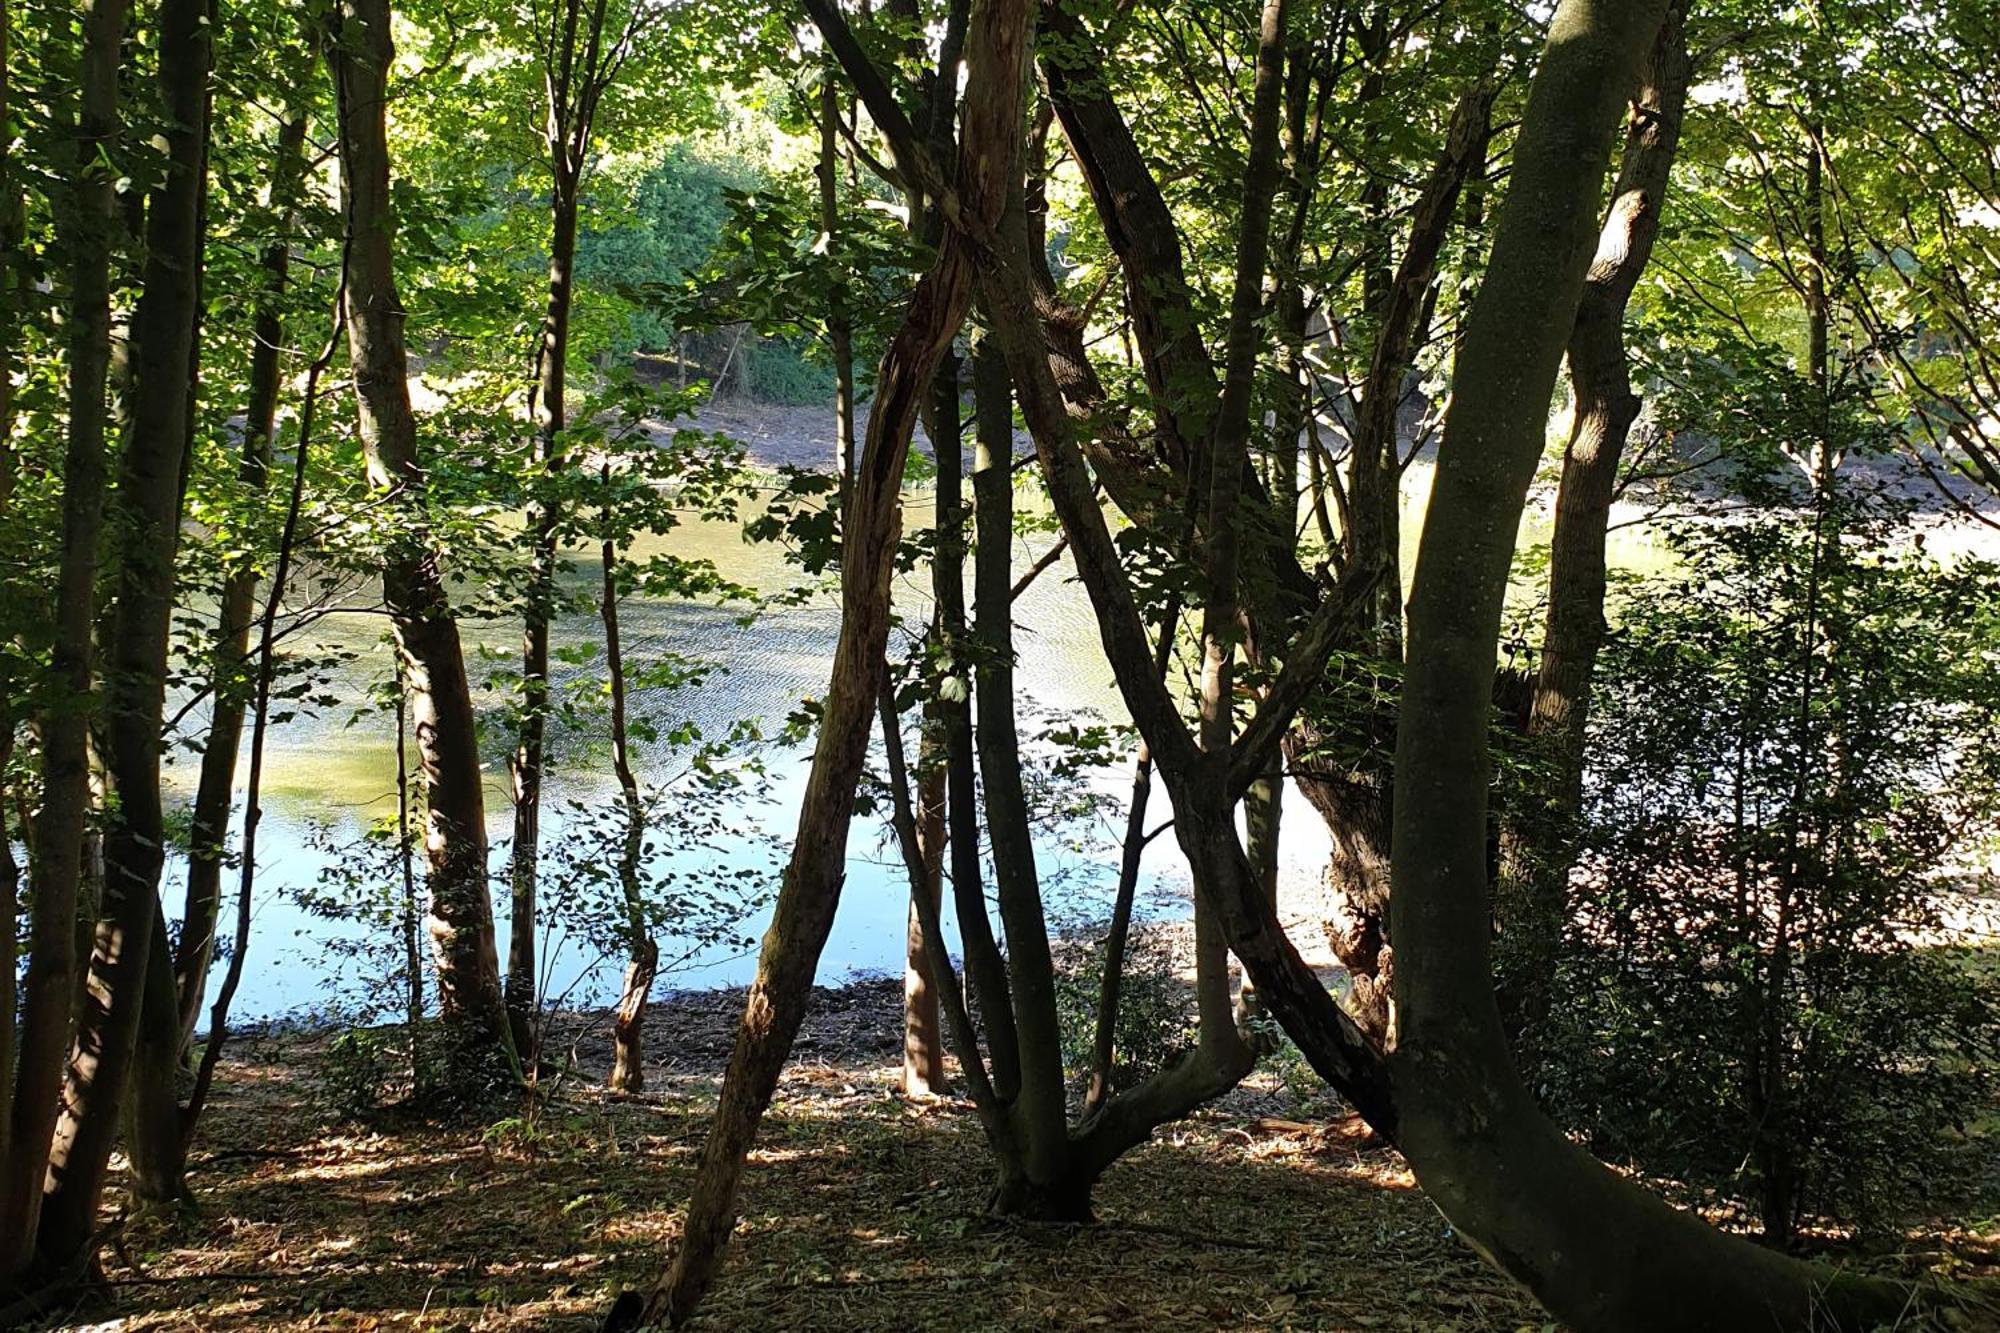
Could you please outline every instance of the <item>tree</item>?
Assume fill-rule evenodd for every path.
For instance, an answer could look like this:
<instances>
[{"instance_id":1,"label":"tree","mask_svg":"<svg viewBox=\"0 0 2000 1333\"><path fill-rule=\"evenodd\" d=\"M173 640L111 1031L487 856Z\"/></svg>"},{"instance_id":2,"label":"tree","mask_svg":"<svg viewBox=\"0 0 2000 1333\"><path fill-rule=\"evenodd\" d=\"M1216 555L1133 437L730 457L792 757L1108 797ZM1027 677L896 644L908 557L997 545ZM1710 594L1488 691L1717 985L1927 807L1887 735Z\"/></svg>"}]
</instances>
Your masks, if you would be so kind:
<instances>
[{"instance_id":1,"label":"tree","mask_svg":"<svg viewBox=\"0 0 2000 1333\"><path fill-rule=\"evenodd\" d=\"M1580 874L1572 888L1543 1070L1553 1106L1602 1153L1745 1200L1773 1245L1790 1246L1808 1216L1893 1230L1950 1142L1949 1123L1979 1098L1995 1021L1989 998L1952 953L1921 944L1941 929L1933 881L1969 830L1990 827L1999 722L1984 661L1996 597L1990 566L1943 567L1895 550L1910 534L1863 480L1835 474L1831 494L1728 524L1686 524L1673 535L1686 572L1650 581L1622 599L1593 738ZM1709 412L1737 399L1727 418L1760 422L1788 396L1761 385L1703 396ZM1837 404L1842 438L1875 433L1860 394ZM1672 1087L1635 1097L1632 1083L1673 1067Z\"/></svg>"},{"instance_id":2,"label":"tree","mask_svg":"<svg viewBox=\"0 0 2000 1333\"><path fill-rule=\"evenodd\" d=\"M743 1162L803 1014L804 1000L836 906L854 793L878 699L898 527L903 466L920 403L971 299L974 253L959 233L949 232L914 294L882 363L843 534L841 629L793 852L765 938L713 1127L706 1142L682 1243L665 1275L645 1293L621 1298L607 1319L607 1328L633 1329L652 1322L685 1320L708 1287L730 1228ZM973 17L967 36L967 97L959 160L964 216L987 229L994 227L1009 191L1015 161L1026 38L1025 6L1018 0L994 0Z\"/></svg>"},{"instance_id":3,"label":"tree","mask_svg":"<svg viewBox=\"0 0 2000 1333\"><path fill-rule=\"evenodd\" d=\"M1671 4L1634 98L1620 167L1566 353L1573 399L1570 433L1563 456L1548 574L1548 607L1527 726L1529 737L1546 737L1544 792L1528 798L1526 810L1509 810L1495 916L1509 963L1502 980L1511 988L1509 1018L1517 1040L1543 1020L1572 861L1564 849L1581 811L1586 728L1596 660L1606 632L1606 541L1625 443L1639 412L1624 335L1627 304L1650 259L1679 142L1691 70L1684 29L1684 4Z\"/></svg>"},{"instance_id":4,"label":"tree","mask_svg":"<svg viewBox=\"0 0 2000 1333\"><path fill-rule=\"evenodd\" d=\"M426 481L411 403L402 314L395 278L395 228L385 116L393 48L388 0L362 0L341 15L331 36L331 56L340 116L341 179L349 240L346 248L347 332L358 420L370 486L384 493L402 524L383 556L383 588L401 656L428 804L426 845L429 922L442 1013L468 1057L512 1058L487 885L487 847L476 726L464 659L438 551L427 536Z\"/></svg>"},{"instance_id":5,"label":"tree","mask_svg":"<svg viewBox=\"0 0 2000 1333\"><path fill-rule=\"evenodd\" d=\"M89 797L88 733L93 692L95 574L105 488L106 393L110 353L110 277L116 177L110 154L119 137L118 61L127 6L120 0L95 0L82 11L83 56L80 71L72 203L68 444L63 473L63 543L56 595L56 615L43 722L43 810L36 833L39 849L29 955L12 1091L10 1130L0 1206L0 1283L12 1293L29 1283L43 1210L43 1181L56 1124L76 986L76 922Z\"/></svg>"},{"instance_id":6,"label":"tree","mask_svg":"<svg viewBox=\"0 0 2000 1333\"><path fill-rule=\"evenodd\" d=\"M537 341L530 411L535 420L537 463L550 473L564 468L571 307L574 299L579 202L599 106L629 55L645 11L633 4L621 26L604 2L586 6L583 0L560 0L536 15L535 36L547 101L543 146L550 173L550 230L546 308ZM549 500L532 502L528 525L533 534L522 646L522 708L510 770L513 779L514 829L510 863L511 921L506 976L506 1001L514 1043L525 1057L533 1054L531 1017L536 1006L536 885L549 687L549 626L554 613L558 515Z\"/></svg>"},{"instance_id":7,"label":"tree","mask_svg":"<svg viewBox=\"0 0 2000 1333\"><path fill-rule=\"evenodd\" d=\"M160 747L186 458L190 437L208 142L208 86L213 50L204 0L173 0L160 10L160 103L170 124L163 178L147 198L144 283L135 317L131 422L111 511L116 557L114 602L99 638L103 644L107 789L113 810L104 839L105 877L90 966L49 1159L49 1182L37 1244L57 1267L90 1248L145 1004L147 974L155 956L159 880L165 857L165 820L160 781ZM177 1153L168 1153L145 1187L149 1194L172 1198L185 1192Z\"/></svg>"}]
</instances>

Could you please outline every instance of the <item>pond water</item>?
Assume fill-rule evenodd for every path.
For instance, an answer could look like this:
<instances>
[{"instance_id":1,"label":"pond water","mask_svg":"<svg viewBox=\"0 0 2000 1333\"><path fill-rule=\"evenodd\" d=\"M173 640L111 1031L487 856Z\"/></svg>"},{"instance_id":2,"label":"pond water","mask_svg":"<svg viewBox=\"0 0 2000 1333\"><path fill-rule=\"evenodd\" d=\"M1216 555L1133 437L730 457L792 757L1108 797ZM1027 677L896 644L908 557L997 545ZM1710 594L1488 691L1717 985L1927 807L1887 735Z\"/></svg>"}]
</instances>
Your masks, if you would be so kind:
<instances>
[{"instance_id":1,"label":"pond water","mask_svg":"<svg viewBox=\"0 0 2000 1333\"><path fill-rule=\"evenodd\" d=\"M395 727L392 713L355 713L348 701L381 684L392 667L379 614L360 612L331 614L295 636L294 656L356 654L356 660L326 669L340 707L301 711L271 729L267 757L252 940L233 1014L243 1022L309 1014L366 990L370 964L353 947L371 942L392 954L393 926L329 919L302 904L370 828L395 814ZM769 610L746 626L733 609L633 597L620 609L629 671L636 674L665 651L714 663L718 670L697 688L635 695L633 712L662 724L685 719L714 737L749 719L773 732L803 699L824 693L839 619L830 594L802 606ZM1096 647L1095 626L1080 590L1060 565L1047 571L1017 604L1020 694L1037 712L1023 726L1069 714L1122 723L1123 710ZM819 969L822 981L901 968L909 883L880 817L862 815L852 830L842 904ZM795 823L810 754L807 744L767 748L768 787L743 794L722 817L740 836L719 848L655 847L656 866L689 875L737 870L764 871L771 892ZM559 844L571 821L619 800L600 735L552 733L559 760L544 791L544 845ZM689 522L659 544L679 555L710 557L732 577L771 593L799 581L775 547L745 544L734 524ZM542 937L547 990L574 1003L602 1000L616 983L618 967L572 933ZM1072 892L1081 911L1093 895L1107 896L1115 862L1072 830L1040 840L1044 874ZM511 823L502 726L487 738L487 814L497 910L505 912L504 876ZM742 984L754 971L755 957L738 938L696 951L661 977L661 987ZM557 677L602 678L601 626L590 611L560 621L555 646L577 650L581 659L557 668ZM473 676L505 666L519 648L515 624L474 622L462 625ZM926 571L898 581L897 611L909 624L921 625L930 611ZM168 764L169 788L184 801L191 795L199 757L182 750ZM639 748L641 785L662 780L678 756L666 746ZM176 860L161 886L171 919L180 913L186 863ZM1154 887L1172 896L1171 838L1156 842ZM575 552L573 580L594 589L600 572L596 556ZM1113 768L1095 776L1107 793L1123 791L1130 774ZM768 920L768 905L744 920L737 936L758 937ZM906 521L912 527L930 522L929 501L912 496ZM394 891L395 868L376 858L382 899ZM1046 537L1022 540L1021 565L1030 560ZM679 958L686 946L663 938L663 961ZM198 737L203 725L197 708L185 728ZM1175 911L1156 894L1154 911ZM916 727L905 722L913 752ZM1112 836L1108 816L1097 832Z\"/></svg>"},{"instance_id":2,"label":"pond water","mask_svg":"<svg viewBox=\"0 0 2000 1333\"><path fill-rule=\"evenodd\" d=\"M365 830L395 814L394 717L383 711L358 715L344 705L301 713L274 727L269 741L252 941L233 1014L242 1022L311 1014L367 989L370 965L353 947L367 942L393 954L393 927L327 919L300 904ZM839 619L831 596L771 612L744 626L730 609L633 597L621 608L629 671L666 651L714 662L720 670L698 689L638 696L634 710L662 722L685 718L713 737L746 718L773 729L806 698L823 693ZM1103 659L1088 602L1066 558L1047 570L1016 603L1019 696L1024 734L1066 715L1123 724L1126 714ZM901 969L909 885L880 817L860 814L851 833L844 896L818 972L821 982ZM660 845L651 850L657 867L685 874L768 868L771 891L793 830L810 749L798 745L768 752L769 790L742 796L723 816L736 835L706 849ZM1080 920L1107 910L1130 762L1124 759L1088 779L1108 802L1095 827L1074 825L1038 836L1038 854L1055 903ZM392 667L381 616L363 611L330 615L299 635L288 651L298 657L353 652L356 660L330 668L332 693L346 702L382 685ZM575 813L605 809L619 799L599 736L552 736L559 759L545 790L544 843L558 844ZM690 521L660 542L661 549L712 559L732 577L770 593L798 582L776 546L745 544L736 525ZM575 1004L603 1000L616 984L618 966L570 935L542 940L547 990ZM754 973L755 955L737 940L696 951L660 978L660 988L741 985ZM1288 790L1282 873L1284 883L1306 884L1319 874L1328 849L1322 824L1296 793ZM506 841L511 831L503 728L495 726L486 746L496 911L505 907ZM1170 835L1147 850L1146 900L1155 915L1184 915L1188 909L1186 868ZM474 678L517 661L516 624L472 621L462 626ZM556 677L601 678L601 630L593 613L580 613L558 624L555 644L577 652ZM905 623L919 627L930 614L928 570L898 578L895 607ZM170 763L168 782L182 800L191 794L199 759L184 750ZM179 913L185 864L175 862L161 888L171 918ZM656 749L640 753L641 784L658 779L675 756ZM594 556L573 552L577 585L594 589L600 569ZM929 497L915 493L906 506L907 529L931 522ZM1024 569L1052 538L1040 535L1019 538L1016 569ZM768 920L768 906L743 921L739 935L756 939ZM392 892L396 869L376 863L380 894ZM674 939L662 940L663 962L684 952ZM202 734L198 709L185 729Z\"/></svg>"}]
</instances>

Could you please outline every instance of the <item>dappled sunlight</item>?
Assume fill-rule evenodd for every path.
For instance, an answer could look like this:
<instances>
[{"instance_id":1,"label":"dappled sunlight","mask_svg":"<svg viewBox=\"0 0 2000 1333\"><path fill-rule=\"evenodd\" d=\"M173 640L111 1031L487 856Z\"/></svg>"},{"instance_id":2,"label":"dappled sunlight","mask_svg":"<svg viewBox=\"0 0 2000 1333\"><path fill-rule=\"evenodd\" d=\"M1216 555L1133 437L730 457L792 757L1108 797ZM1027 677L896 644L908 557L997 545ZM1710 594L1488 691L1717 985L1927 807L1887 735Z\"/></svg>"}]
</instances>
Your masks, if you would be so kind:
<instances>
[{"instance_id":1,"label":"dappled sunlight","mask_svg":"<svg viewBox=\"0 0 2000 1333\"><path fill-rule=\"evenodd\" d=\"M746 1176L730 1280L717 1290L699 1328L871 1328L895 1326L1229 1328L1342 1327L1379 1309L1419 1309L1407 1289L1445 1301L1432 1328L1512 1326L1530 1315L1519 1297L1463 1250L1412 1188L1406 1169L1350 1116L1325 1122L1216 1111L1169 1129L1109 1172L1098 1194L1098 1225L1082 1228L1005 1222L985 1215L991 1168L967 1108L951 1101L910 1102L890 1092L893 1069L817 1062L788 1069ZM615 1287L644 1277L653 1256L676 1240L714 1084L692 1077L633 1101L576 1088L526 1125L501 1132L415 1124L407 1131L317 1134L310 1114L287 1119L298 1137L275 1135L259 1110L275 1089L299 1090L263 1064L226 1063L202 1217L176 1226L145 1219L131 1249L157 1284L123 1288L130 1333L177 1328L171 1291L202 1283L204 1328L223 1330L334 1328L584 1329ZM1260 1106L1278 1094L1261 1073L1241 1096ZM865 1292L869 1313L847 1302ZM1279 1271L1278 1287L1253 1274Z\"/></svg>"}]
</instances>

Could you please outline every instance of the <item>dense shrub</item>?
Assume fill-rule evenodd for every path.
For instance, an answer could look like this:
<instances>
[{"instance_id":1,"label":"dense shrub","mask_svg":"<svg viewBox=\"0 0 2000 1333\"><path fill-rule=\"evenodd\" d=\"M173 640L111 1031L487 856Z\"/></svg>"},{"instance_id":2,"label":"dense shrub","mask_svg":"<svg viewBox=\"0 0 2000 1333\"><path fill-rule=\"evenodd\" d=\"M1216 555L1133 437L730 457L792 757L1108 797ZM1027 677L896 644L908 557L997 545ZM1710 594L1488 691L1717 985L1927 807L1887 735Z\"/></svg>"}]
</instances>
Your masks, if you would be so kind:
<instances>
[{"instance_id":1,"label":"dense shrub","mask_svg":"<svg viewBox=\"0 0 2000 1333\"><path fill-rule=\"evenodd\" d=\"M2000 766L2000 673L1995 672L1996 571L1976 565L1947 569L1910 554L1848 498L1826 494L1806 513L1705 526L1679 535L1687 573L1643 586L1624 610L1603 663L1593 725L1590 780L1569 931L1547 1043L1546 1095L1604 1154L1718 1189L1754 1207L1768 1235L1785 1240L1811 1215L1867 1224L1887 1220L1921 1188L1931 1159L1990 1084L1996 1017L1993 992L1939 945L1938 876L1992 825Z\"/></svg>"}]
</instances>

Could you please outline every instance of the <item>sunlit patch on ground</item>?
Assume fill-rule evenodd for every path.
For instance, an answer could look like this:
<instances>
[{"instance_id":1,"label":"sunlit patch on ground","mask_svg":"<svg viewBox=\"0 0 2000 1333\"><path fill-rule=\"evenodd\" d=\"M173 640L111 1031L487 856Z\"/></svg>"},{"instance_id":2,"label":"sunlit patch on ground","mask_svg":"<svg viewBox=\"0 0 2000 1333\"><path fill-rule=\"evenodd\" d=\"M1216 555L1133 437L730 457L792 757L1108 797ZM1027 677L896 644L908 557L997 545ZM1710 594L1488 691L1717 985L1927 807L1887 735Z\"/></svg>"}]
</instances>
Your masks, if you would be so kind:
<instances>
[{"instance_id":1,"label":"sunlit patch on ground","mask_svg":"<svg viewBox=\"0 0 2000 1333\"><path fill-rule=\"evenodd\" d=\"M864 1045L850 1061L818 1059L787 1071L747 1177L728 1266L695 1327L710 1330L1496 1330L1541 1329L1543 1316L1462 1246L1398 1159L1355 1117L1297 1106L1275 1075L1261 1070L1220 1108L1167 1131L1113 1169L1097 1194L1098 1225L1083 1228L1002 1222L987 1216L988 1160L970 1109L952 1100L907 1101L894 1092L895 1069ZM312 1099L310 1042L263 1041L253 1063L230 1063L195 1165L201 1212L190 1220L133 1219L118 1253L107 1253L108 1300L65 1315L52 1326L135 1333L172 1330L592 1330L615 1291L650 1278L678 1231L715 1085L711 1074L661 1073L647 1096L625 1099L574 1087L541 1113L486 1128L413 1124L388 1133L326 1126ZM1960 1224L1904 1237L1904 1264L1964 1273L1990 1266L2000 1233Z\"/></svg>"}]
</instances>

